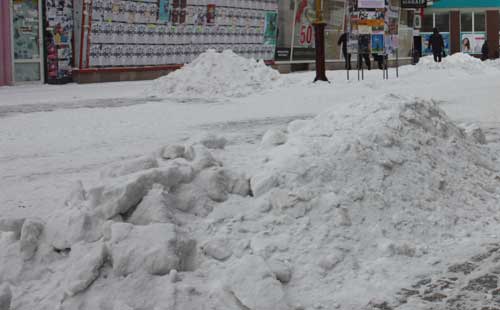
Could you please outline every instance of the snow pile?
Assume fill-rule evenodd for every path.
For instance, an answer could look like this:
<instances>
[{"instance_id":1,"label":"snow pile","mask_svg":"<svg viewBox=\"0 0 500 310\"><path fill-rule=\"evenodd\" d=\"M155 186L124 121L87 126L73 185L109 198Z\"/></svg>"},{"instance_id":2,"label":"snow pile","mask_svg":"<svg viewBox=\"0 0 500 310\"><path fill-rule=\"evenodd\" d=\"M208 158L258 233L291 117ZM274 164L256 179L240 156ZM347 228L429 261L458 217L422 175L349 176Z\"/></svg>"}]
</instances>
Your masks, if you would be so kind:
<instances>
[{"instance_id":1,"label":"snow pile","mask_svg":"<svg viewBox=\"0 0 500 310\"><path fill-rule=\"evenodd\" d=\"M389 96L378 100L340 106L310 121L291 122L286 143L276 147L266 156L264 165L251 179L253 193L258 197L268 197L273 211L283 217L287 214L297 220L288 222L283 219L271 229L274 236L286 236L289 248L283 253L279 250L271 256L290 260L293 267L292 279L286 288L292 304L323 305L325 309L334 309L333 305L338 304L340 309L357 309L397 288L413 276L432 272L431 262L441 261L467 251L464 239L471 237L472 232L499 222L498 217L491 217L499 211L499 175L488 149L483 149L476 136L468 136L464 130L454 125L433 102Z\"/></svg>"},{"instance_id":2,"label":"snow pile","mask_svg":"<svg viewBox=\"0 0 500 310\"><path fill-rule=\"evenodd\" d=\"M240 56L229 50L219 53L214 50L208 50L193 61L182 68L164 77L159 78L155 81L152 89L149 93L159 97L196 98L237 97L245 96L271 88L280 80L280 75L278 71L266 66L263 62L245 58Z\"/></svg>"},{"instance_id":3,"label":"snow pile","mask_svg":"<svg viewBox=\"0 0 500 310\"><path fill-rule=\"evenodd\" d=\"M483 62L479 59L467 54L461 53L455 53L455 54L442 58L442 62L438 63L434 62L433 56L428 56L421 58L419 62L416 67L422 70L457 70L472 74L484 73L486 71L496 70L495 66L493 66L488 62Z\"/></svg>"},{"instance_id":4,"label":"snow pile","mask_svg":"<svg viewBox=\"0 0 500 310\"><path fill-rule=\"evenodd\" d=\"M46 223L36 219L5 219L0 224L0 281L11 284L2 289L9 300L12 291L12 309L94 309L99 310L148 309L223 309L236 310L361 309L377 298L388 296L421 273L430 273L443 261L465 251L466 238L473 239L477 228L487 231L490 223L499 221L493 214L499 210L498 172L488 150L454 124L431 102L388 96L375 101L341 105L309 121L293 121L286 129L272 130L262 138L263 163L255 167L252 178L226 168L214 155L223 151L220 137L206 136L195 144L167 146L152 155L111 167L103 172L101 183L86 190L79 182L66 201L67 208Z\"/></svg>"}]
</instances>

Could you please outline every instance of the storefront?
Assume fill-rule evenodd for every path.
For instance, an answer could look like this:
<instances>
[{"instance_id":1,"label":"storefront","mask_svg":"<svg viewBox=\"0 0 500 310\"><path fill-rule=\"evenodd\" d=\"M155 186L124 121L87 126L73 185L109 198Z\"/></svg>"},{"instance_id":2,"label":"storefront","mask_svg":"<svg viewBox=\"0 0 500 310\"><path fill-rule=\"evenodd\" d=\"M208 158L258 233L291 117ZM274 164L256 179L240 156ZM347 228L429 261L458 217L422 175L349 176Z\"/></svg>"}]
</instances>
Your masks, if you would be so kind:
<instances>
[{"instance_id":1,"label":"storefront","mask_svg":"<svg viewBox=\"0 0 500 310\"><path fill-rule=\"evenodd\" d=\"M498 58L499 54L499 34L500 22L499 17L500 1L494 0L478 0L474 1L456 0L440 0L425 10L422 28L422 35L424 42L424 54L429 53L428 48L426 50L425 39L432 31L435 26L443 35L450 53L462 52L474 55L481 55L481 49L484 42L488 39L489 53L489 58Z\"/></svg>"},{"instance_id":2,"label":"storefront","mask_svg":"<svg viewBox=\"0 0 500 310\"><path fill-rule=\"evenodd\" d=\"M8 20L9 29L2 27L2 31L9 32L13 41L2 40L3 51L13 51L2 55L2 83L46 82L51 83L62 83L74 80L78 82L91 82L142 79L158 77L190 61L209 48L218 50L231 49L243 56L266 60L284 69L311 69L315 58L313 22L315 15L315 0L309 0L93 0L8 0L1 3L5 6L8 1L10 17L2 9L2 21ZM346 29L346 9L358 0L323 0L323 10L326 23L326 55L328 68L342 68L342 53L337 41ZM390 59L398 58L401 64L409 62L412 55L414 10L400 9L400 0L386 0L386 5L397 9L396 40L398 45L397 52L391 55Z\"/></svg>"},{"instance_id":3,"label":"storefront","mask_svg":"<svg viewBox=\"0 0 500 310\"><path fill-rule=\"evenodd\" d=\"M279 24L276 53L275 58L276 63L283 65L290 64L291 70L309 69L307 65L313 66L315 54L314 49L314 37L312 33L312 22L314 18L314 0L285 0L279 2ZM324 18L327 23L326 30L326 56L328 68L342 68L344 62L340 46L338 46L337 41L347 27L346 22L346 13L348 6L347 0L323 0L323 6ZM411 61L412 51L412 46L414 15L414 9L400 9L401 4L400 0L391 0L388 4L392 7L399 9L398 46L397 54L391 55L390 59L394 59L398 57L401 63L407 63ZM358 1L350 0L351 6Z\"/></svg>"}]
</instances>

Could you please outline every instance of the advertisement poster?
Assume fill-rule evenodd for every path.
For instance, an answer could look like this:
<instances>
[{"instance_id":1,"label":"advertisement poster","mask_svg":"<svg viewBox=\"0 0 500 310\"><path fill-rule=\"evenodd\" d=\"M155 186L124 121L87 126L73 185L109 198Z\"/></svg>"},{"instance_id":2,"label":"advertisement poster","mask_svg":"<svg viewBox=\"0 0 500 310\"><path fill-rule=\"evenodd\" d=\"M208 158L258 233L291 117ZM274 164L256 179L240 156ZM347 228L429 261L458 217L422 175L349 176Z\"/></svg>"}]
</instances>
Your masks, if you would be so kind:
<instances>
[{"instance_id":1,"label":"advertisement poster","mask_svg":"<svg viewBox=\"0 0 500 310\"><path fill-rule=\"evenodd\" d=\"M373 34L371 37L371 49L372 53L379 54L383 54L384 52L384 34Z\"/></svg>"},{"instance_id":2,"label":"advertisement poster","mask_svg":"<svg viewBox=\"0 0 500 310\"><path fill-rule=\"evenodd\" d=\"M399 47L399 39L398 35L394 35L388 34L384 36L386 37L385 38L384 46L385 52L383 52L387 55L394 55Z\"/></svg>"},{"instance_id":3,"label":"advertisement poster","mask_svg":"<svg viewBox=\"0 0 500 310\"><path fill-rule=\"evenodd\" d=\"M302 0L297 2L295 21L295 28L294 45L301 47L314 47L314 33L312 24L315 19L315 4L314 0Z\"/></svg>"},{"instance_id":4,"label":"advertisement poster","mask_svg":"<svg viewBox=\"0 0 500 310\"><path fill-rule=\"evenodd\" d=\"M46 23L47 27L45 28L47 57L47 74L49 83L65 83L71 81L73 61L72 56L72 47L73 19L72 11L73 9L73 1L69 0L48 0L46 3Z\"/></svg>"},{"instance_id":5,"label":"advertisement poster","mask_svg":"<svg viewBox=\"0 0 500 310\"><path fill-rule=\"evenodd\" d=\"M206 20L208 24L212 24L215 22L216 14L215 9L216 11L216 6L213 4L208 4L207 7L207 13Z\"/></svg>"},{"instance_id":6,"label":"advertisement poster","mask_svg":"<svg viewBox=\"0 0 500 310\"><path fill-rule=\"evenodd\" d=\"M484 32L480 32L482 33L462 33L461 36L461 52L465 53L474 54L481 54L482 45L483 45L486 39L486 36Z\"/></svg>"},{"instance_id":7,"label":"advertisement poster","mask_svg":"<svg viewBox=\"0 0 500 310\"><path fill-rule=\"evenodd\" d=\"M385 0L358 0L358 8L379 8L381 9L385 8Z\"/></svg>"},{"instance_id":8,"label":"advertisement poster","mask_svg":"<svg viewBox=\"0 0 500 310\"><path fill-rule=\"evenodd\" d=\"M162 22L170 22L171 10L170 0L159 0L159 9L158 20Z\"/></svg>"},{"instance_id":9,"label":"advertisement poster","mask_svg":"<svg viewBox=\"0 0 500 310\"><path fill-rule=\"evenodd\" d=\"M421 33L422 41L422 50L423 48L422 54L423 56L432 55L432 51L430 47L429 46L429 40L432 33ZM445 48L444 49L446 55L450 55L450 34L448 33L441 33L441 34L443 38Z\"/></svg>"},{"instance_id":10,"label":"advertisement poster","mask_svg":"<svg viewBox=\"0 0 500 310\"><path fill-rule=\"evenodd\" d=\"M277 12L266 12L265 21L264 40L264 44L271 45L276 45L277 27Z\"/></svg>"},{"instance_id":11,"label":"advertisement poster","mask_svg":"<svg viewBox=\"0 0 500 310\"><path fill-rule=\"evenodd\" d=\"M372 33L383 32L385 28L385 16L384 12L380 11L360 11L359 14L359 18L357 22L358 26L364 26L371 27L372 29Z\"/></svg>"},{"instance_id":12,"label":"advertisement poster","mask_svg":"<svg viewBox=\"0 0 500 310\"><path fill-rule=\"evenodd\" d=\"M385 22L387 27L386 32L391 35L397 35L399 31L399 16L400 14L399 9L391 6L388 6L385 16Z\"/></svg>"},{"instance_id":13,"label":"advertisement poster","mask_svg":"<svg viewBox=\"0 0 500 310\"><path fill-rule=\"evenodd\" d=\"M19 60L24 60L37 59L40 57L39 48L39 20L38 1L32 1L26 0L24 1L15 1L13 7L13 33L14 59Z\"/></svg>"}]
</instances>

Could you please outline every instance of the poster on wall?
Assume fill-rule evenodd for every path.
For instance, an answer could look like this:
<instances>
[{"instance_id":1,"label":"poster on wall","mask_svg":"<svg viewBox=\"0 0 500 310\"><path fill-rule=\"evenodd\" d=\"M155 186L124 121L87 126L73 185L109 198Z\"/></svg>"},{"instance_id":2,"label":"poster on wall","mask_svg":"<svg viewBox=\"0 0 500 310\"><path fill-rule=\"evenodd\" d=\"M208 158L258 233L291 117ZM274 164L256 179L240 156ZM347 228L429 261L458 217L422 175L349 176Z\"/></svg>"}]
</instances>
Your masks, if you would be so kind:
<instances>
[{"instance_id":1,"label":"poster on wall","mask_svg":"<svg viewBox=\"0 0 500 310\"><path fill-rule=\"evenodd\" d=\"M90 7L91 25L83 30L92 29L89 37L90 45L85 52L84 66L95 67L133 66L179 64L189 62L208 49L222 50L229 49L244 57L270 60L274 58L276 42L278 5L278 0L260 1L252 1L253 5L250 9L247 2L231 2L231 5L215 5L220 2L172 0L93 0ZM304 38L308 39L306 31Z\"/></svg>"},{"instance_id":2,"label":"poster on wall","mask_svg":"<svg viewBox=\"0 0 500 310\"><path fill-rule=\"evenodd\" d=\"M40 56L40 51L39 44L40 40L39 35L39 20L38 1L18 1L13 2L13 36L14 60L25 60L38 59Z\"/></svg>"},{"instance_id":3,"label":"poster on wall","mask_svg":"<svg viewBox=\"0 0 500 310\"><path fill-rule=\"evenodd\" d=\"M71 82L72 76L73 59L72 54L73 15L73 0L46 0L46 17L45 40L47 55L46 62L47 82L57 84Z\"/></svg>"},{"instance_id":4,"label":"poster on wall","mask_svg":"<svg viewBox=\"0 0 500 310\"><path fill-rule=\"evenodd\" d=\"M371 49L372 53L379 54L383 54L384 52L384 34L373 34L371 37Z\"/></svg>"},{"instance_id":5,"label":"poster on wall","mask_svg":"<svg viewBox=\"0 0 500 310\"><path fill-rule=\"evenodd\" d=\"M158 20L161 22L168 22L170 21L171 11L171 5L170 0L159 0L159 5ZM129 23L131 22L129 18Z\"/></svg>"},{"instance_id":6,"label":"poster on wall","mask_svg":"<svg viewBox=\"0 0 500 310\"><path fill-rule=\"evenodd\" d=\"M366 8L377 9L381 9L385 8L385 0L358 0L358 8Z\"/></svg>"},{"instance_id":7,"label":"poster on wall","mask_svg":"<svg viewBox=\"0 0 500 310\"><path fill-rule=\"evenodd\" d=\"M264 40L264 44L269 45L276 45L277 27L277 12L266 12L265 19Z\"/></svg>"},{"instance_id":8,"label":"poster on wall","mask_svg":"<svg viewBox=\"0 0 500 310\"><path fill-rule=\"evenodd\" d=\"M422 54L423 56L432 55L432 50L429 46L429 40L432 34L433 33L421 33L422 41ZM441 33L444 43L444 50L446 55L450 55L450 34L448 33Z\"/></svg>"},{"instance_id":9,"label":"poster on wall","mask_svg":"<svg viewBox=\"0 0 500 310\"><path fill-rule=\"evenodd\" d=\"M461 33L461 52L465 53L474 54L481 54L481 50L484 43L486 39L486 36L484 32L479 32L481 33Z\"/></svg>"},{"instance_id":10,"label":"poster on wall","mask_svg":"<svg viewBox=\"0 0 500 310\"><path fill-rule=\"evenodd\" d=\"M295 19L295 30L294 45L305 48L305 47L310 48L314 47L314 37L313 22L315 19L315 4L314 0L300 0L302 1L297 1L297 5Z\"/></svg>"},{"instance_id":11,"label":"poster on wall","mask_svg":"<svg viewBox=\"0 0 500 310\"><path fill-rule=\"evenodd\" d=\"M395 55L399 47L399 39L398 35L386 34L384 38L384 54L389 55Z\"/></svg>"}]
</instances>

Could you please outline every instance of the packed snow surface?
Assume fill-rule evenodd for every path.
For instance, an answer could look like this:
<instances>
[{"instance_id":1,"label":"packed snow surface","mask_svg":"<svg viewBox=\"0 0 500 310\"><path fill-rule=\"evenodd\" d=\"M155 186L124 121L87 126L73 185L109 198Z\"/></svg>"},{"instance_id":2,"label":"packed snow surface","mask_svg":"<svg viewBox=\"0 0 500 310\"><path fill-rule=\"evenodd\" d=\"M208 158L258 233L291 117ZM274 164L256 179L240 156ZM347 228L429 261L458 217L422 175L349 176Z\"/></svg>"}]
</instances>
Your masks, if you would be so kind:
<instances>
[{"instance_id":1,"label":"packed snow surface","mask_svg":"<svg viewBox=\"0 0 500 310\"><path fill-rule=\"evenodd\" d=\"M242 57L229 50L219 53L214 50L209 50L203 53L193 61L180 69L156 80L153 87L148 93L159 97L196 98L212 99L222 97L242 97L271 88L280 80L280 76L279 72L265 65L264 62Z\"/></svg>"},{"instance_id":2,"label":"packed snow surface","mask_svg":"<svg viewBox=\"0 0 500 310\"><path fill-rule=\"evenodd\" d=\"M456 255L473 251L478 239L484 242L498 223L500 175L490 150L478 138L480 134L457 127L434 102L392 95L375 99L341 104L311 120L292 121L286 128L274 129L264 136L260 151L261 163L248 176L227 167L218 155L224 155L224 138L207 136L185 145L167 145L152 154L104 169L98 184L76 183L63 208L48 219L3 219L0 225L0 282L9 283L1 290L15 310L92 309L104 310L215 309L241 310L360 309L414 281L416 277L429 274Z\"/></svg>"}]
</instances>

